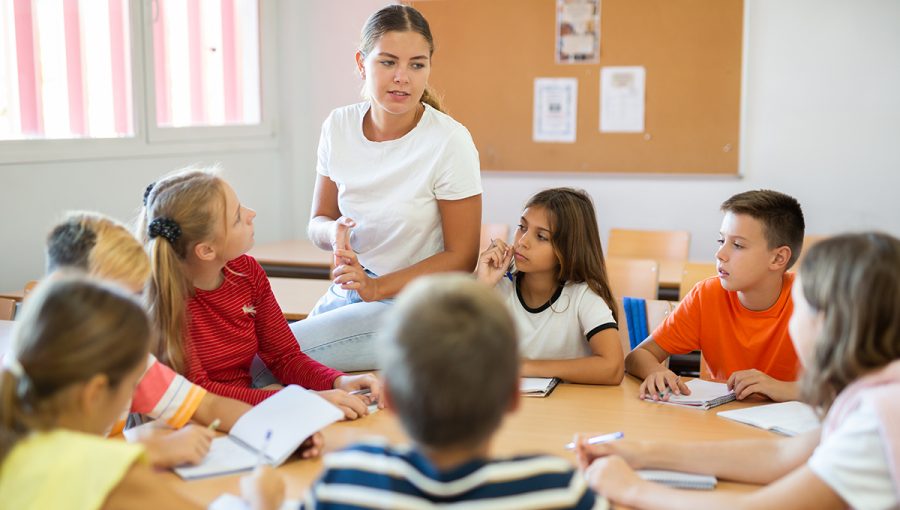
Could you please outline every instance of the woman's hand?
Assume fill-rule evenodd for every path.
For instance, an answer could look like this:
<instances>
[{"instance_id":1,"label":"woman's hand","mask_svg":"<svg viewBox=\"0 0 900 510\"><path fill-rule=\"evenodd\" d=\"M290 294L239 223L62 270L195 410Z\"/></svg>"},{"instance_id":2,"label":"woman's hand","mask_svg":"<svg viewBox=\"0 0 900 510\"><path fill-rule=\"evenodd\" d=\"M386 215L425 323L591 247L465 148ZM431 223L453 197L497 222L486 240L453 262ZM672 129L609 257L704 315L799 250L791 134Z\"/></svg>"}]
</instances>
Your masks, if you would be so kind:
<instances>
[{"instance_id":1,"label":"woman's hand","mask_svg":"<svg viewBox=\"0 0 900 510\"><path fill-rule=\"evenodd\" d=\"M369 276L359 262L356 253L351 250L336 249L335 252L335 260L340 260L343 262L333 270L333 283L339 285L345 290L355 290L363 301L370 302L379 300L380 296L377 278L373 278Z\"/></svg>"},{"instance_id":2,"label":"woman's hand","mask_svg":"<svg viewBox=\"0 0 900 510\"><path fill-rule=\"evenodd\" d=\"M352 228L356 227L355 221L351 218L345 216L341 216L333 222L330 237L331 245L334 255L334 265L337 266L346 262L337 255L337 250L342 250L353 251L350 242L350 236Z\"/></svg>"},{"instance_id":3,"label":"woman's hand","mask_svg":"<svg viewBox=\"0 0 900 510\"><path fill-rule=\"evenodd\" d=\"M476 275L478 280L486 283L492 286L496 285L503 277L507 271L514 255L514 249L503 241L495 238L487 249L479 256L479 260L476 269Z\"/></svg>"}]
</instances>

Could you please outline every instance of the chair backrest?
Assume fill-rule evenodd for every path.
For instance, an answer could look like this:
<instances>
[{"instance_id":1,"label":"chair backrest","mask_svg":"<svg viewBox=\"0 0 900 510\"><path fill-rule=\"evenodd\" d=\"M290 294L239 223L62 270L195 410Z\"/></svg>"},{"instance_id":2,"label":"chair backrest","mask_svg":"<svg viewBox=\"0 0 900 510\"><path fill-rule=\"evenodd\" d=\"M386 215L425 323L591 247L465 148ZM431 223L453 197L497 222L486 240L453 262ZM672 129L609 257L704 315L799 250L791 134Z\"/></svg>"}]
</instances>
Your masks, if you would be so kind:
<instances>
[{"instance_id":1,"label":"chair backrest","mask_svg":"<svg viewBox=\"0 0 900 510\"><path fill-rule=\"evenodd\" d=\"M658 263L654 260L607 257L606 264L610 287L614 295L618 298L627 296L648 299L656 299L658 292Z\"/></svg>"},{"instance_id":2,"label":"chair backrest","mask_svg":"<svg viewBox=\"0 0 900 510\"><path fill-rule=\"evenodd\" d=\"M688 261L690 242L690 233L686 231L653 231L622 229L613 228L610 232L606 248L608 257L646 258L644 259Z\"/></svg>"},{"instance_id":3,"label":"chair backrest","mask_svg":"<svg viewBox=\"0 0 900 510\"><path fill-rule=\"evenodd\" d=\"M505 224L488 223L484 223L481 227L480 242L479 253L483 252L490 244L493 239L500 239L504 241L509 241L509 225Z\"/></svg>"},{"instance_id":4,"label":"chair backrest","mask_svg":"<svg viewBox=\"0 0 900 510\"><path fill-rule=\"evenodd\" d=\"M0 320L12 320L15 315L17 301L11 298L0 298Z\"/></svg>"},{"instance_id":5,"label":"chair backrest","mask_svg":"<svg viewBox=\"0 0 900 510\"><path fill-rule=\"evenodd\" d=\"M646 308L647 334L651 334L674 310L677 305L677 302L651 299L653 300L645 300ZM629 330L627 326L628 317L625 310L623 298L617 298L618 314L618 330L623 351L626 353L630 352L632 343L629 334ZM644 338L634 340L634 345L638 344L644 340Z\"/></svg>"},{"instance_id":6,"label":"chair backrest","mask_svg":"<svg viewBox=\"0 0 900 510\"><path fill-rule=\"evenodd\" d=\"M680 285L679 295L679 299L683 299L692 288L700 281L713 276L717 275L716 263L712 262L689 262L685 264Z\"/></svg>"}]
</instances>

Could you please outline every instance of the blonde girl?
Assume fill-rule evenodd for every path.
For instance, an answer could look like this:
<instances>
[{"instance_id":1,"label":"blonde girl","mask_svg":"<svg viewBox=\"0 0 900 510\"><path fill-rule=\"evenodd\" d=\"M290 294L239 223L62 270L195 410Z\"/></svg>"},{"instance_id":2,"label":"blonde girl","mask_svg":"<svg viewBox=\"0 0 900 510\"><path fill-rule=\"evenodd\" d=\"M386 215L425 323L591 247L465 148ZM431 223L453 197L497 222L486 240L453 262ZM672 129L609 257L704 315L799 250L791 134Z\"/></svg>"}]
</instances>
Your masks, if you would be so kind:
<instances>
[{"instance_id":1,"label":"blonde girl","mask_svg":"<svg viewBox=\"0 0 900 510\"><path fill-rule=\"evenodd\" d=\"M704 443L624 441L591 446L580 440L578 458L593 487L614 502L632 508L697 509L701 508L818 509L895 509L900 507L900 383L900 240L882 233L846 234L813 245L803 261L792 289L794 308L789 325L792 340L805 369L800 382L802 399L824 415L822 428L793 438ZM669 469L712 474L719 478L767 486L750 493L737 494L678 491L640 480L631 469L644 467Z\"/></svg>"},{"instance_id":2,"label":"blonde girl","mask_svg":"<svg viewBox=\"0 0 900 510\"><path fill-rule=\"evenodd\" d=\"M148 457L155 466L162 467L199 463L208 452L214 433L207 426L216 421L222 431L228 431L237 419L251 407L247 403L213 394L191 383L155 358L152 354L148 354L147 366L136 387L135 394L121 419L112 428L109 435L117 435L124 428L129 412L163 423L168 427L143 428L139 440L147 449ZM141 244L127 228L119 222L99 213L74 211L68 213L51 231L47 238L46 249L48 273L63 270L77 269L97 278L113 281L138 294L142 294L150 275L149 259ZM188 424L191 419L198 424Z\"/></svg>"},{"instance_id":3,"label":"blonde girl","mask_svg":"<svg viewBox=\"0 0 900 510\"><path fill-rule=\"evenodd\" d=\"M77 279L61 279L42 283L31 298L13 334L11 350L4 356L0 384L0 497L3 508L36 509L167 508L179 509L196 507L172 490L146 463L141 445L109 440L102 437L126 405L145 366L150 340L150 324L140 304L121 291L101 284Z\"/></svg>"},{"instance_id":4,"label":"blonde girl","mask_svg":"<svg viewBox=\"0 0 900 510\"><path fill-rule=\"evenodd\" d=\"M241 204L231 186L211 171L185 170L162 179L147 189L139 228L151 261L151 277L147 295L150 313L164 340L158 347L158 357L196 384L213 393L255 404L275 393L284 384L297 384L320 392L322 396L342 408L349 419L366 414L368 399L346 393L353 390L370 389L372 398L378 398L380 385L372 374L349 376L320 364L302 353L272 293L268 279L259 264L245 253L253 246L255 211ZM250 369L253 358L257 354L281 384L259 389L252 387Z\"/></svg>"},{"instance_id":5,"label":"blonde girl","mask_svg":"<svg viewBox=\"0 0 900 510\"><path fill-rule=\"evenodd\" d=\"M494 240L489 248L481 254L476 273L479 280L496 287L503 295L517 322L523 359L522 376L557 377L574 383L618 385L624 376L624 358L617 330L615 301L610 290L592 201L585 192L568 188L557 188L541 191L528 201L522 213L513 245L508 245L502 240ZM517 271L513 274L507 270L514 260Z\"/></svg>"}]
</instances>

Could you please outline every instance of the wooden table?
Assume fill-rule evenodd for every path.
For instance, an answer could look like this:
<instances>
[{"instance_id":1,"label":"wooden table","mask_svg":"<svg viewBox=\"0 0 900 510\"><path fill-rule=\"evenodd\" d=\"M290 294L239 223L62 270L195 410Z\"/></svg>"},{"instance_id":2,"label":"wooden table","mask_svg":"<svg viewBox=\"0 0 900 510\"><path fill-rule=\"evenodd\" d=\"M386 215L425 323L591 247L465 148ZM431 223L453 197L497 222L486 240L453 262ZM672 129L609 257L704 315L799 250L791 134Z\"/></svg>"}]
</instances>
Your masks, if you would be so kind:
<instances>
[{"instance_id":1,"label":"wooden table","mask_svg":"<svg viewBox=\"0 0 900 510\"><path fill-rule=\"evenodd\" d=\"M257 260L269 276L296 278L319 279L330 279L330 273L333 257L330 251L322 250L307 239L298 239L257 245L247 253Z\"/></svg>"},{"instance_id":2,"label":"wooden table","mask_svg":"<svg viewBox=\"0 0 900 510\"><path fill-rule=\"evenodd\" d=\"M9 291L0 291L0 298L7 298L12 299L18 302L22 301L24 297L24 290L20 289L19 290Z\"/></svg>"},{"instance_id":3,"label":"wooden table","mask_svg":"<svg viewBox=\"0 0 900 510\"><path fill-rule=\"evenodd\" d=\"M331 285L331 280L290 278L270 277L269 281L274 295L288 321L295 321L304 319L313 308L320 297L324 295Z\"/></svg>"},{"instance_id":4,"label":"wooden table","mask_svg":"<svg viewBox=\"0 0 900 510\"><path fill-rule=\"evenodd\" d=\"M504 456L528 453L548 453L562 456L574 461L574 455L562 448L577 432L600 433L623 431L630 439L720 440L776 437L772 433L718 417L716 411L746 407L753 404L734 402L710 411L695 410L640 401L636 398L639 382L627 376L622 385L613 387L562 384L547 398L522 398L520 410L506 420L494 440L493 454ZM366 436L383 436L394 442L403 442L405 437L396 418L388 411L381 411L354 422L339 422L324 429L326 453L346 446ZM185 482L172 473L165 473L165 477L185 496L205 506L225 491L238 495L240 474ZM318 476L322 468L321 459L309 460L292 460L277 469L286 481L288 498L299 499ZM718 491L747 492L756 486L719 481Z\"/></svg>"}]
</instances>

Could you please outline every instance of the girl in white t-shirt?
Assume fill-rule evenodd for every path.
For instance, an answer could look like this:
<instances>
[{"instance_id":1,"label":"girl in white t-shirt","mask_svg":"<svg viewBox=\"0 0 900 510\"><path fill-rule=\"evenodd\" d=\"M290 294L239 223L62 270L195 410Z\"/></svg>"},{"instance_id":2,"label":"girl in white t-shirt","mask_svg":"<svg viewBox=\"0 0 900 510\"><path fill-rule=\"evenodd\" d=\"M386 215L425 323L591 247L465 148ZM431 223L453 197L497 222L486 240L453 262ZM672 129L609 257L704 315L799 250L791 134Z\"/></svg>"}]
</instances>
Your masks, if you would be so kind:
<instances>
[{"instance_id":1,"label":"girl in white t-shirt","mask_svg":"<svg viewBox=\"0 0 900 510\"><path fill-rule=\"evenodd\" d=\"M496 239L480 257L477 269L478 279L494 286L504 295L517 323L523 360L522 375L536 377L557 377L575 383L618 385L624 377L624 357L617 330L615 301L610 290L592 201L585 192L568 188L556 188L540 192L529 200L522 213L513 246ZM514 259L516 274L506 271Z\"/></svg>"},{"instance_id":2,"label":"girl in white t-shirt","mask_svg":"<svg viewBox=\"0 0 900 510\"><path fill-rule=\"evenodd\" d=\"M616 504L641 509L751 508L882 509L900 509L900 354L900 240L882 233L846 234L813 245L803 261L792 290L794 309L788 328L805 371L800 382L803 399L824 415L823 427L794 438L699 443L622 441L589 447L584 439L579 440L578 458L592 486ZM750 493L707 493L680 491L641 480L631 469L647 467L711 474L724 479L767 486Z\"/></svg>"},{"instance_id":3,"label":"girl in white t-shirt","mask_svg":"<svg viewBox=\"0 0 900 510\"><path fill-rule=\"evenodd\" d=\"M308 231L310 239L318 246L335 254L334 285L318 302L309 319L298 322L293 330L304 351L317 360L343 370L374 369L373 333L386 304L382 301L394 297L413 277L444 271L471 271L477 259L481 216L481 187L478 154L466 128L441 111L438 101L428 86L434 42L427 22L417 10L407 5L389 5L376 12L366 22L356 60L366 101L334 110L323 124L318 151L317 176Z\"/></svg>"}]
</instances>

